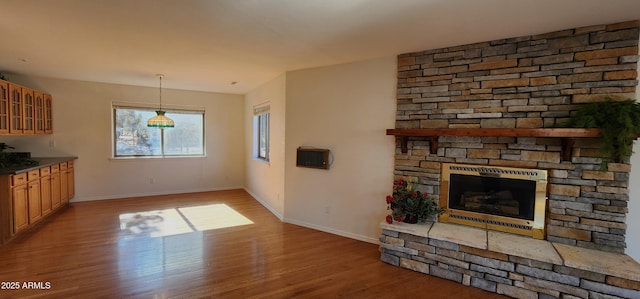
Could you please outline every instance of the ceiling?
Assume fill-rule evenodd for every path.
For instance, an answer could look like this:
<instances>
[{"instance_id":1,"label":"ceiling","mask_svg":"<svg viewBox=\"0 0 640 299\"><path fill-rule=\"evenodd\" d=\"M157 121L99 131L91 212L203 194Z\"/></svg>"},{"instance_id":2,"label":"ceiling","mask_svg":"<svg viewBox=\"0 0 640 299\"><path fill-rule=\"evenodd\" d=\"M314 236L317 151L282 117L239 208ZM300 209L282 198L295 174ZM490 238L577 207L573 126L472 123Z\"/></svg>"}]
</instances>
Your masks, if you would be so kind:
<instances>
[{"instance_id":1,"label":"ceiling","mask_svg":"<svg viewBox=\"0 0 640 299\"><path fill-rule=\"evenodd\" d=\"M28 75L142 86L158 86L157 73L164 74L163 87L179 89L244 94L287 71L352 62L410 52L541 33L571 28L640 19L640 0L347 0L7 0L0 0L0 37L0 72L10 79L12 74Z\"/></svg>"}]
</instances>

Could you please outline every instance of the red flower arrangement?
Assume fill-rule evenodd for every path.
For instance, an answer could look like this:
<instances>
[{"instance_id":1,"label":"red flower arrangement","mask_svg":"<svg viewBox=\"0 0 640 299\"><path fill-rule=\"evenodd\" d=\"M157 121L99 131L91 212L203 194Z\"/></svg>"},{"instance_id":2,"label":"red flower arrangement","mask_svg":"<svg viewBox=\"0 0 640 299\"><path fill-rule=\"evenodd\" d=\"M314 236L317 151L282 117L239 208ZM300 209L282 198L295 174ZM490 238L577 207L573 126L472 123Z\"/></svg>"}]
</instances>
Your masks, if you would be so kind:
<instances>
[{"instance_id":1,"label":"red flower arrangement","mask_svg":"<svg viewBox=\"0 0 640 299\"><path fill-rule=\"evenodd\" d=\"M387 209L391 210L391 214L387 215L385 221L390 224L394 221L400 222L413 223L422 222L426 221L429 217L443 213L443 209L439 207L434 197L413 189L413 182L409 182L403 179L399 179L394 182L392 195L386 196Z\"/></svg>"}]
</instances>

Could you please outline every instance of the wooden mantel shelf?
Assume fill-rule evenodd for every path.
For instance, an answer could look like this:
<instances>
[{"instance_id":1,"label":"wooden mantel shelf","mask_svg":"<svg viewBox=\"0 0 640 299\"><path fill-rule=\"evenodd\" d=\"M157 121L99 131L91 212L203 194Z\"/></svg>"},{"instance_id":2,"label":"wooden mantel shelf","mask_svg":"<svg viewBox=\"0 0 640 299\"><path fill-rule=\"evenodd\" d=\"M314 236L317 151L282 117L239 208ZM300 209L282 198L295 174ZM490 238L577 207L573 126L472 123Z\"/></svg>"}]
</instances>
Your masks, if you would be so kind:
<instances>
[{"instance_id":1,"label":"wooden mantel shelf","mask_svg":"<svg viewBox=\"0 0 640 299\"><path fill-rule=\"evenodd\" d=\"M562 138L562 158L565 162L571 160L572 149L575 143L575 138L592 138L600 136L600 129L570 128L470 128L442 128L440 129L387 129L386 135L392 135L400 137L402 154L408 151L407 145L408 137L426 137L430 143L430 152L436 155L438 148L438 137L443 136L465 136L488 137L539 137Z\"/></svg>"}]
</instances>

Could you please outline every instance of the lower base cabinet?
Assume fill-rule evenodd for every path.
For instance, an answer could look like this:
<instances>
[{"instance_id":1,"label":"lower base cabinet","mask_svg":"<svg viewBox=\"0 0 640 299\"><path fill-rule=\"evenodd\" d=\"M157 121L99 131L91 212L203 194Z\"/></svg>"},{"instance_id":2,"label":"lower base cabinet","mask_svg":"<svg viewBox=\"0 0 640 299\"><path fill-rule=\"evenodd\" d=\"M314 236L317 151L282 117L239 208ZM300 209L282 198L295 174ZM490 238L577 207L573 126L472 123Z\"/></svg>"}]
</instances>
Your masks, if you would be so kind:
<instances>
[{"instance_id":1,"label":"lower base cabinet","mask_svg":"<svg viewBox=\"0 0 640 299\"><path fill-rule=\"evenodd\" d=\"M28 211L27 189L27 185L19 185L12 189L13 218L13 235L28 227L29 222L28 218L29 209Z\"/></svg>"},{"instance_id":2,"label":"lower base cabinet","mask_svg":"<svg viewBox=\"0 0 640 299\"><path fill-rule=\"evenodd\" d=\"M29 224L33 224L39 221L42 217L42 209L40 181L38 177L37 179L28 183L27 192L28 201L29 209L28 207L29 213Z\"/></svg>"},{"instance_id":3,"label":"lower base cabinet","mask_svg":"<svg viewBox=\"0 0 640 299\"><path fill-rule=\"evenodd\" d=\"M0 246L22 232L36 224L57 210L67 205L69 201L75 194L75 189L73 161L71 160L66 162L58 163L27 172L10 175L0 175Z\"/></svg>"},{"instance_id":4,"label":"lower base cabinet","mask_svg":"<svg viewBox=\"0 0 640 299\"><path fill-rule=\"evenodd\" d=\"M49 172L51 168L47 167L46 174L44 174L41 168L40 189L40 194L41 204L42 216L44 217L48 215L52 212L53 206L52 208L51 193L51 177Z\"/></svg>"}]
</instances>

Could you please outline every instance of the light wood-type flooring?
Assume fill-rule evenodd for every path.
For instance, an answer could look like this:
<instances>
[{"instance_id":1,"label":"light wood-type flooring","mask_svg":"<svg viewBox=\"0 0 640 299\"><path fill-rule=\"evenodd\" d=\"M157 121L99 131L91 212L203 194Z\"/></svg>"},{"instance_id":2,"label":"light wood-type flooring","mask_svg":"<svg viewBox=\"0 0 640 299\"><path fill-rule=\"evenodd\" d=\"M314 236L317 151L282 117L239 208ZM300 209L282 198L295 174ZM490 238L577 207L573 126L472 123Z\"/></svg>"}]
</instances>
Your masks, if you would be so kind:
<instances>
[{"instance_id":1,"label":"light wood-type flooring","mask_svg":"<svg viewBox=\"0 0 640 299\"><path fill-rule=\"evenodd\" d=\"M282 222L243 190L211 192L75 203L0 249L0 280L5 288L20 286L18 290L0 290L0 298L404 298L507 298L492 293L383 263L376 245Z\"/></svg>"}]
</instances>

